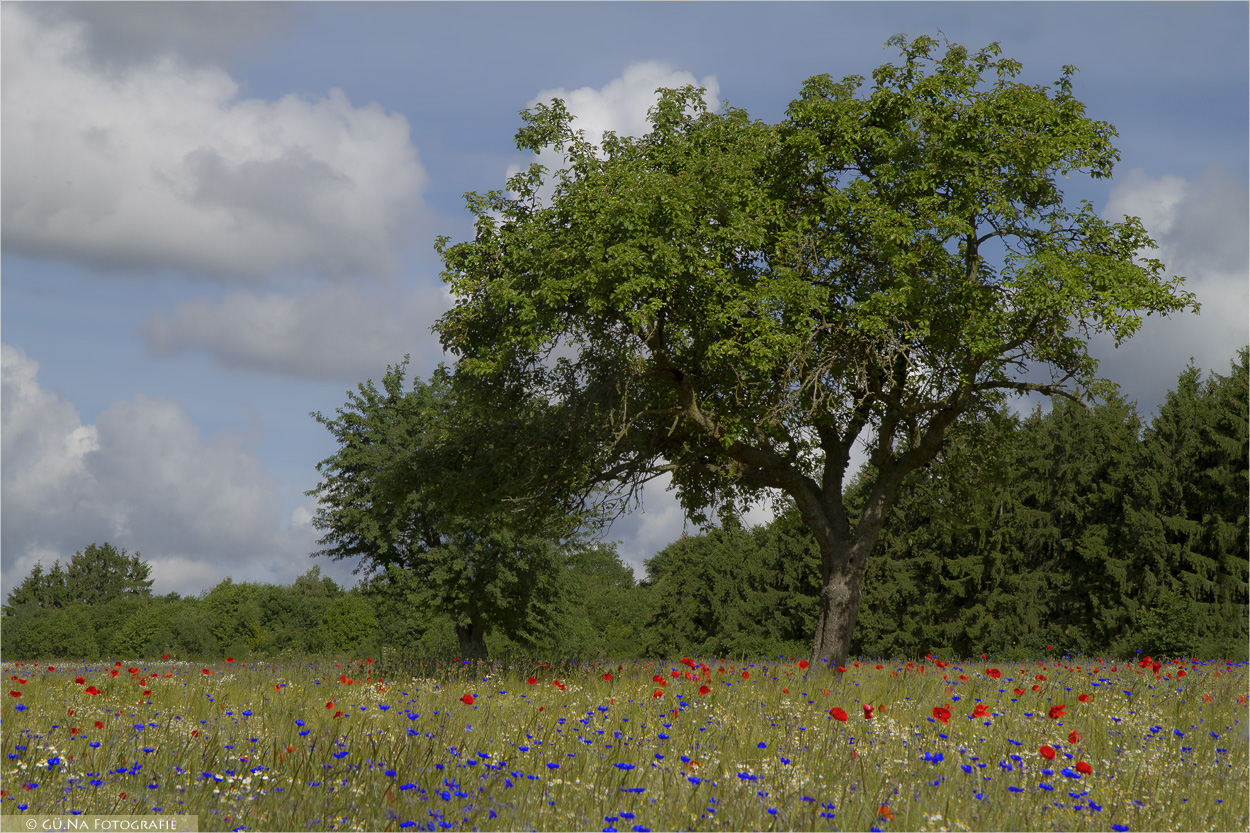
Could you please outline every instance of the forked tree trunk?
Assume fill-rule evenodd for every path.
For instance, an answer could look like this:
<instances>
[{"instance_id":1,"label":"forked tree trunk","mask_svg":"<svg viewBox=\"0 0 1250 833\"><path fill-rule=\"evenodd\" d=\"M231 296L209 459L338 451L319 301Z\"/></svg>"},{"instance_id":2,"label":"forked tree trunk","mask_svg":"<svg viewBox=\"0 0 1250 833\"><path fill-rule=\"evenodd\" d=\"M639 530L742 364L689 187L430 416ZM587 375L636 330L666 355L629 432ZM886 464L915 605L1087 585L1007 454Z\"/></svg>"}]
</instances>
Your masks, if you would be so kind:
<instances>
[{"instance_id":1,"label":"forked tree trunk","mask_svg":"<svg viewBox=\"0 0 1250 833\"><path fill-rule=\"evenodd\" d=\"M459 643L461 656L467 659L487 659L487 648L484 640L485 628L483 624L475 622L456 622L455 629Z\"/></svg>"},{"instance_id":2,"label":"forked tree trunk","mask_svg":"<svg viewBox=\"0 0 1250 833\"><path fill-rule=\"evenodd\" d=\"M840 504L836 508L840 522L835 523L822 513L810 512L803 517L814 533L821 552L822 582L819 613L813 647L812 663L827 663L830 668L846 664L862 598L862 586L869 556L876 545L893 494L875 488L853 531L845 521L845 515Z\"/></svg>"},{"instance_id":3,"label":"forked tree trunk","mask_svg":"<svg viewBox=\"0 0 1250 833\"><path fill-rule=\"evenodd\" d=\"M859 547L841 547L842 552L822 550L822 583L819 612L812 655L813 662L826 663L832 668L846 663L862 597L862 583L866 568L866 557L859 557L855 551Z\"/></svg>"}]
</instances>

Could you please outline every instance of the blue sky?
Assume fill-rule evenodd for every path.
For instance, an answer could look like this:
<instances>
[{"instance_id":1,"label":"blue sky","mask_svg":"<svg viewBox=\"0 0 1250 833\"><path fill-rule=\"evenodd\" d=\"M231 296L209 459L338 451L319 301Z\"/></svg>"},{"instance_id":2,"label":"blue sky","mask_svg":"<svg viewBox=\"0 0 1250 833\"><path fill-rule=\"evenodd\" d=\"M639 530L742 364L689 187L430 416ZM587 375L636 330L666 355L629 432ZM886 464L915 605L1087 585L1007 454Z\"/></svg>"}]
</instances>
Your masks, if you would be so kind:
<instances>
[{"instance_id":1,"label":"blue sky","mask_svg":"<svg viewBox=\"0 0 1250 833\"><path fill-rule=\"evenodd\" d=\"M1095 343L1104 371L1148 417L1189 360L1220 373L1247 338L1248 7L1243 3L186 3L0 3L3 30L0 338L3 342L1 582L5 593L39 561L64 560L93 541L109 541L149 560L159 592L196 593L225 578L286 583L315 564L349 584L351 565L311 559L314 464L335 451L329 434L308 415L343 405L346 391L411 353L413 374L426 375L442 357L429 326L449 304L432 246L436 234L464 240L471 232L462 194L501 186L509 170L529 162L512 144L520 110L552 95L564 97L589 131L638 132L655 87L694 83L760 119L777 120L811 74L864 75L898 55L882 44L894 33L938 35L974 48L997 40L1031 83L1052 83L1065 63L1079 67L1075 90L1091 116L1116 125L1121 158L1113 181L1071 182L1067 192L1109 216L1139 215L1157 239L1160 256L1203 302L1201 315L1153 321L1120 350ZM669 495L653 487L640 510L618 522L609 536L634 567L682 533L682 516Z\"/></svg>"}]
</instances>

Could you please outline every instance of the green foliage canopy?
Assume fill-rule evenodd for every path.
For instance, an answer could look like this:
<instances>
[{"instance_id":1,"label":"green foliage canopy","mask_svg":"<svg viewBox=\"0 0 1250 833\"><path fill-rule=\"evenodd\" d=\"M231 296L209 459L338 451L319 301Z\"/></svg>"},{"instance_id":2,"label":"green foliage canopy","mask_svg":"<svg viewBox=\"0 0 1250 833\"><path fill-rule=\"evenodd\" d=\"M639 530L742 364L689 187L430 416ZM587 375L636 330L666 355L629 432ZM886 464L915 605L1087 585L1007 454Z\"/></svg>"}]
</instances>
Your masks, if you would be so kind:
<instances>
[{"instance_id":1,"label":"green foliage canopy","mask_svg":"<svg viewBox=\"0 0 1250 833\"><path fill-rule=\"evenodd\" d=\"M552 435L536 435L525 453L529 473L515 487L538 508L563 495L628 496L643 482L668 472L687 511L696 518L716 504L739 508L768 489L787 494L821 546L823 587L814 657L845 658L867 561L895 495L907 476L935 458L951 425L993 410L1007 394L1033 392L1079 398L1108 392L1087 349L1088 336L1106 332L1118 343L1135 332L1146 314L1168 314L1196 305L1160 262L1142 255L1153 244L1139 220L1105 221L1088 204L1066 205L1059 180L1075 173L1106 179L1117 157L1110 124L1090 119L1073 95L1071 66L1051 88L1015 82L1021 67L992 45L975 53L922 37L893 40L905 60L876 69L867 92L862 77L810 79L776 126L752 120L738 108L709 113L697 89L664 90L650 114L651 132L639 138L606 134L600 148L587 143L560 100L525 111L517 147L561 154L565 167L551 173L536 165L509 180L507 190L468 195L477 230L470 242L438 242L456 304L436 325L467 396L546 402L558 416ZM851 449L864 436L870 442L873 479L857 523L852 526L842 499Z\"/></svg>"}]
</instances>

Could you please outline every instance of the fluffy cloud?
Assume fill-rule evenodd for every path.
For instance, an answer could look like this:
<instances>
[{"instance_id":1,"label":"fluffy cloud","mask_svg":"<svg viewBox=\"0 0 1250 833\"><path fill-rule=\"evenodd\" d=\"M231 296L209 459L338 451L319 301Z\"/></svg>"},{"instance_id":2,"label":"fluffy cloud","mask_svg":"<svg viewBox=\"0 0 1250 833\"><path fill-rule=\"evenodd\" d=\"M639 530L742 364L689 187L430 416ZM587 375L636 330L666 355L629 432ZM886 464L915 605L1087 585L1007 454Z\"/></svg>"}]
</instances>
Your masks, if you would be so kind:
<instances>
[{"instance_id":1,"label":"fluffy cloud","mask_svg":"<svg viewBox=\"0 0 1250 833\"><path fill-rule=\"evenodd\" d=\"M107 541L140 553L152 565L156 591L198 592L225 578L287 583L311 566L307 555L316 545L306 510L287 513L274 481L236 435L224 434L205 440L179 404L143 396L113 404L100 414L96 425L84 425L72 403L39 387L38 364L18 348L2 345L2 427L4 464L0 481L5 520L0 535L4 587L13 588L37 562L63 561L89 543Z\"/></svg>"},{"instance_id":2,"label":"fluffy cloud","mask_svg":"<svg viewBox=\"0 0 1250 833\"><path fill-rule=\"evenodd\" d=\"M656 90L691 85L705 88L704 99L710 109L715 110L719 104L719 87L715 75L699 80L692 74L659 61L648 61L629 64L621 77L613 80L600 89L583 87L570 91L563 88L544 89L528 103L529 108L558 98L564 101L568 109L576 118L576 127L584 131L588 140L597 145L605 132L611 131L619 135L641 136L648 132L647 112L659 100Z\"/></svg>"},{"instance_id":3,"label":"fluffy cloud","mask_svg":"<svg viewBox=\"0 0 1250 833\"><path fill-rule=\"evenodd\" d=\"M1250 226L1246 180L1214 167L1192 182L1170 174L1155 178L1135 169L1114 188L1102 215L1110 219L1139 216L1157 244L1154 254L1166 265L1168 273L1186 276L1186 289L1194 293L1202 307L1199 315L1187 314L1147 319L1137 334L1117 350L1105 339L1096 340L1091 350L1101 359L1100 373L1121 384L1125 397L1137 400L1143 417L1161 402L1190 358L1203 370L1226 374L1236 351L1250 340L1250 254L1247 230Z\"/></svg>"},{"instance_id":4,"label":"fluffy cloud","mask_svg":"<svg viewBox=\"0 0 1250 833\"><path fill-rule=\"evenodd\" d=\"M140 63L102 68L91 62L87 24L71 18L32 14L21 4L3 6L3 205L3 245L7 251L32 257L65 259L103 270L182 270L226 280L256 280L304 271L331 277L392 272L391 237L402 218L418 208L426 178L403 115L387 114L377 103L356 108L341 90L313 100L290 95L276 101L241 98L238 84L221 69L191 66L168 53Z\"/></svg>"},{"instance_id":5,"label":"fluffy cloud","mask_svg":"<svg viewBox=\"0 0 1250 833\"><path fill-rule=\"evenodd\" d=\"M556 98L561 99L575 119L575 128L584 132L586 139L596 146L600 143L605 132L611 131L618 135L641 136L650 131L646 113L658 100L657 90L691 85L705 88L704 99L710 110L719 108L719 85L715 76L708 76L700 80L687 71L678 70L665 62L648 61L629 64L621 77L613 80L600 89L583 87L570 91L563 88L544 89L528 102L527 107L549 103ZM561 160L554 153L544 152L535 160L550 171L561 167ZM521 170L520 166L510 166L507 173L509 177Z\"/></svg>"},{"instance_id":6,"label":"fluffy cloud","mask_svg":"<svg viewBox=\"0 0 1250 833\"><path fill-rule=\"evenodd\" d=\"M389 289L370 295L354 287L328 287L295 294L264 294L233 293L220 302L200 299L182 304L171 313L153 312L142 331L150 349L160 355L202 350L224 366L305 378L354 381L377 377L405 354L412 354L418 368L441 357L441 348L429 328L451 302L443 288L404 294Z\"/></svg>"}]
</instances>

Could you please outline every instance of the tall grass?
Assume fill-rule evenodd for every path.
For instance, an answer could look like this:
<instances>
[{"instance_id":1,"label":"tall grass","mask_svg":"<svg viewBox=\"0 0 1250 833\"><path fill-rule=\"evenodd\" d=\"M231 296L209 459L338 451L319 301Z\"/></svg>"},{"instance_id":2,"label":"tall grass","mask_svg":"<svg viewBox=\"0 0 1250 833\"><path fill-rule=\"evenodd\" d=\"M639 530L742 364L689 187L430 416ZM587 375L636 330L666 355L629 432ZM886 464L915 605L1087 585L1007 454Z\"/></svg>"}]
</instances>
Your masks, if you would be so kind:
<instances>
[{"instance_id":1,"label":"tall grass","mask_svg":"<svg viewBox=\"0 0 1250 833\"><path fill-rule=\"evenodd\" d=\"M197 813L201 829L308 830L481 829L584 830L1245 830L1250 822L1246 663L1186 661L1159 666L1081 658L1026 664L859 661L842 670L783 660L747 663L703 658L701 662L570 663L561 665L430 662L383 674L370 661L282 663L3 665L7 686L2 720L3 814Z\"/></svg>"}]
</instances>

